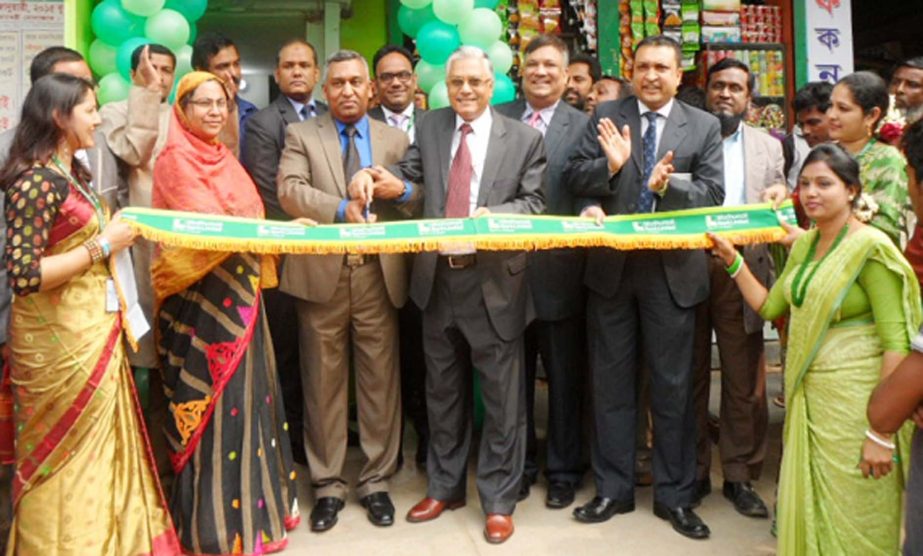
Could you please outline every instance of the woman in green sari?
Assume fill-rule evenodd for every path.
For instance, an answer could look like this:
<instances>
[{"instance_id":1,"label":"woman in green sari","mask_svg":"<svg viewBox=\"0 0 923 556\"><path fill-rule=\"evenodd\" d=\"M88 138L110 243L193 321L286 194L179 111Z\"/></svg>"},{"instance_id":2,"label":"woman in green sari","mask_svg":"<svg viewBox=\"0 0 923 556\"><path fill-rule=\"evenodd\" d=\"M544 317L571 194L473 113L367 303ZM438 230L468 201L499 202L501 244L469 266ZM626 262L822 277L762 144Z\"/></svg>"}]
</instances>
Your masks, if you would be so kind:
<instances>
[{"instance_id":1,"label":"woman in green sari","mask_svg":"<svg viewBox=\"0 0 923 556\"><path fill-rule=\"evenodd\" d=\"M858 165L841 146L828 144L816 147L805 161L798 184L803 207L816 226L796 240L782 275L769 291L752 275L731 243L714 235L715 251L726 261L746 301L767 320L791 312L785 382L787 415L784 430L784 449L778 499L778 554L898 554L899 548L904 474L892 464L899 460L900 440L870 429L864 410L870 394L882 377L887 376L907 352L921 317L919 286L911 268L889 238L876 228L862 224L853 214L853 206L861 191Z\"/></svg>"},{"instance_id":2,"label":"woman in green sari","mask_svg":"<svg viewBox=\"0 0 923 556\"><path fill-rule=\"evenodd\" d=\"M875 135L878 124L890 105L886 84L880 76L865 70L842 77L831 93L831 107L828 111L830 137L849 152L859 162L861 183L878 208L871 220L870 224L886 233L896 245L900 246L902 233L906 233L905 211L909 210L908 179L905 171L906 161L898 149L878 140Z\"/></svg>"}]
</instances>

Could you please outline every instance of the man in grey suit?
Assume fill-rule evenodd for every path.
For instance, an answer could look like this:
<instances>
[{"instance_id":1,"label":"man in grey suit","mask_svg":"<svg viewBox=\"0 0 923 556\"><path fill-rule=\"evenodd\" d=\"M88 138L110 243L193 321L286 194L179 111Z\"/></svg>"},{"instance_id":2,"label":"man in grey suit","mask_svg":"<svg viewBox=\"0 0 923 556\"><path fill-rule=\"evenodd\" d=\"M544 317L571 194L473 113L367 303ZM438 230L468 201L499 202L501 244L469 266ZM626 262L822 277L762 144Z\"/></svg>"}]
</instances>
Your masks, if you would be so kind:
<instances>
[{"instance_id":1,"label":"man in grey suit","mask_svg":"<svg viewBox=\"0 0 923 556\"><path fill-rule=\"evenodd\" d=\"M535 483L538 472L534 412L535 379L537 359L540 354L548 381L549 411L547 430L546 476L549 484L546 496L546 507L563 508L569 506L585 469L581 446L581 404L585 371L585 295L582 283L585 254L583 249L560 249L532 253L526 273L537 318L527 329L525 334L528 437L525 470L520 492L520 500L528 496L530 484ZM568 50L565 43L553 35L541 35L531 40L525 50L522 71L522 87L525 98L498 106L497 112L528 124L542 133L548 162L546 173L546 214L572 216L579 213L577 201L562 179L564 169L586 127L589 117L561 100L567 83Z\"/></svg>"},{"instance_id":2,"label":"man in grey suit","mask_svg":"<svg viewBox=\"0 0 923 556\"><path fill-rule=\"evenodd\" d=\"M694 392L697 423L697 494L700 498L710 493L711 444L708 427L712 329L715 333L720 356L721 375L720 438L718 443L724 478L723 493L743 516L768 518L768 510L749 482L759 479L766 451L768 414L764 367L763 319L745 303L739 289L727 273L722 259L713 255L709 258L710 296L697 309ZM720 121L723 140L725 197L724 205L731 206L782 199L787 195L784 173L784 159L780 141L742 122L748 109L755 80L747 65L732 58L725 58L709 69L705 105ZM773 280L771 257L766 244L743 247L748 266L761 283L769 287Z\"/></svg>"},{"instance_id":3,"label":"man in grey suit","mask_svg":"<svg viewBox=\"0 0 923 556\"><path fill-rule=\"evenodd\" d=\"M282 44L277 54L274 77L281 92L270 105L245 120L247 141L242 146L241 161L255 182L266 209L267 218L277 220L291 220L280 205L277 190L277 174L281 155L284 147L287 126L327 112L327 106L313 99L313 90L320 76L315 47L302 39L291 39ZM291 442L295 461L302 464L307 464L302 434L303 404L299 357L298 322L295 299L278 288L263 291L265 308L267 314ZM284 257L280 263L280 276L285 262Z\"/></svg>"},{"instance_id":4,"label":"man in grey suit","mask_svg":"<svg viewBox=\"0 0 923 556\"><path fill-rule=\"evenodd\" d=\"M423 310L424 332L423 342L427 368L426 392L431 438L427 463L428 495L407 513L408 522L421 522L437 518L445 510L465 505L467 463L471 437L471 369L478 369L485 412L476 479L483 509L487 515L484 537L491 543L503 543L513 532L512 516L522 475L525 453L525 393L522 367L523 333L527 320L528 295L524 277L528 254L521 251L475 251L472 245L453 243L437 251L418 254L414 261L409 296ZM488 107L493 91L493 67L483 50L465 45L454 52L447 62L447 84L451 107L430 112L419 125L416 141L392 172L422 188L423 216L428 219L477 217L495 213L538 214L544 209L543 182L546 162L540 132L501 115ZM369 197L367 187L351 187L361 200ZM388 170L378 169L379 181L395 179Z\"/></svg>"},{"instance_id":5,"label":"man in grey suit","mask_svg":"<svg viewBox=\"0 0 923 556\"><path fill-rule=\"evenodd\" d=\"M710 531L692 509L695 474L695 422L693 417L692 376L695 306L708 296L707 258L704 250L628 251L597 249L588 253L585 280L588 289L587 322L595 430L591 454L598 495L573 513L581 522L599 522L634 509L634 480L636 419L635 388L639 335L650 377L650 394L655 434L653 463L655 515L670 521L676 531L691 538L708 538ZM573 194L597 199L582 213L600 219L606 214L649 213L720 205L724 200L722 148L719 124L716 117L673 100L682 75L680 46L663 35L643 39L635 50L633 85L638 96L599 105L566 171Z\"/></svg>"}]
</instances>

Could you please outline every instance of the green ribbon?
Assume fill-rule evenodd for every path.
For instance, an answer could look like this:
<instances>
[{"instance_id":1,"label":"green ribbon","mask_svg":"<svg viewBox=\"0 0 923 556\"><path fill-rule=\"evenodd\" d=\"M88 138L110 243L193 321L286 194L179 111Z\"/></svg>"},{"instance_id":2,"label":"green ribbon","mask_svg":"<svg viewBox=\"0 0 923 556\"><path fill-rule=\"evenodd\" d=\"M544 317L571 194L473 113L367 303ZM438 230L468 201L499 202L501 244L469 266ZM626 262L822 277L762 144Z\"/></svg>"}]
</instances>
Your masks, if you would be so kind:
<instances>
[{"instance_id":1,"label":"green ribbon","mask_svg":"<svg viewBox=\"0 0 923 556\"><path fill-rule=\"evenodd\" d=\"M120 215L147 239L174 246L217 251L308 254L359 252L411 252L435 250L453 243L467 243L484 250L548 249L562 247L587 247L602 246L617 249L650 249L703 248L712 246L705 232L720 234L739 245L775 241L786 235L779 219L795 225L795 215L791 203L787 202L777 211L769 204L703 208L672 212L609 216L600 227L590 218L572 217L505 215L490 215L477 218L455 219L409 220L368 224L342 224L307 226L295 223L131 207L123 210Z\"/></svg>"}]
</instances>

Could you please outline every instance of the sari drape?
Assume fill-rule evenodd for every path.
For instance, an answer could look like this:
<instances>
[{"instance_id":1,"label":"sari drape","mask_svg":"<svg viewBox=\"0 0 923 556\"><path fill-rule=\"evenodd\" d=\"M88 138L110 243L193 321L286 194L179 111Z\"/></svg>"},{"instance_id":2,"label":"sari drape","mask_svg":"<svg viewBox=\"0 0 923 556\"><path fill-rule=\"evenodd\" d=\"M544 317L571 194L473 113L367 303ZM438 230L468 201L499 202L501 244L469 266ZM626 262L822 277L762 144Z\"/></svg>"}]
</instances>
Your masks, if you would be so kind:
<instances>
[{"instance_id":1,"label":"sari drape","mask_svg":"<svg viewBox=\"0 0 923 556\"><path fill-rule=\"evenodd\" d=\"M106 311L106 284L111 274L102 261L62 286L16 298L12 308L9 341L12 352L11 375L16 401L16 468L13 486L15 510L7 554L76 555L146 555L179 554L178 542L157 481L124 348L120 313ZM76 230L45 248L45 257L76 249L99 232L99 225L95 214L81 221L81 215L93 214L89 205L73 188L58 213Z\"/></svg>"},{"instance_id":2,"label":"sari drape","mask_svg":"<svg viewBox=\"0 0 923 556\"><path fill-rule=\"evenodd\" d=\"M855 319L834 323L845 295L869 260L877 261L901 278L901 296L908 338L913 337L921 318L919 286L911 268L884 233L867 227L857 231L827 256L809 285L802 307L791 305L792 272L782 286L791 309L785 379L786 411L783 460L779 483L778 516L778 553L782 555L897 554L899 550L904 469L899 466L885 478L865 480L857 466L867 430L866 406L871 392L879 382L883 349L872 319ZM804 264L805 254L816 231L811 231L795 245L789 264ZM907 450L907 428L895 437L899 455Z\"/></svg>"}]
</instances>

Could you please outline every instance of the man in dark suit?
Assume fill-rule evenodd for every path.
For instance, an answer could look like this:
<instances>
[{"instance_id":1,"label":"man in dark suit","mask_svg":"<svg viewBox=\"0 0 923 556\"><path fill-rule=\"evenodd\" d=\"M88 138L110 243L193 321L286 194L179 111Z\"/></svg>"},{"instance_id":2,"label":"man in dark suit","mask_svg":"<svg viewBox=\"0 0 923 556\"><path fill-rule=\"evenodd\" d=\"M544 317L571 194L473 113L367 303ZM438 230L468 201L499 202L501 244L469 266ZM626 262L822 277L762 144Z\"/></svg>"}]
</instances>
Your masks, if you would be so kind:
<instances>
[{"instance_id":1,"label":"man in dark suit","mask_svg":"<svg viewBox=\"0 0 923 556\"><path fill-rule=\"evenodd\" d=\"M286 127L290 124L299 122L327 112L326 105L314 100L312 94L320 74L314 46L302 39L292 39L283 44L278 52L274 76L281 93L270 105L248 118L246 122L247 140L241 153L241 162L251 174L266 208L267 218L278 220L292 219L280 206L276 181L280 157L285 144ZM264 302L270 329L286 415L295 461L306 464L302 433L303 407L302 387L300 375L297 318L295 299L276 288L264 290Z\"/></svg>"},{"instance_id":2,"label":"man in dark suit","mask_svg":"<svg viewBox=\"0 0 923 556\"><path fill-rule=\"evenodd\" d=\"M434 252L417 254L414 262L409 297L423 310L424 332L423 342L427 368L426 390L431 439L427 465L428 495L407 513L408 522L421 522L437 518L445 510L465 505L467 465L471 435L471 367L478 370L485 410L476 481L486 519L484 534L489 543L503 543L513 532L512 513L516 504L525 456L525 394L522 365L523 333L527 320L528 294L525 281L527 254L521 251L476 251L472 245L451 243ZM495 213L538 214L544 209L543 186L545 156L540 132L501 115L488 107L493 91L493 69L485 53L476 47L462 46L448 59L446 80L451 107L430 112L419 124L416 140L392 172L422 188L423 216L428 219L477 217ZM361 200L372 194L364 186L350 188ZM390 182L396 178L381 168L378 181Z\"/></svg>"},{"instance_id":3,"label":"man in dark suit","mask_svg":"<svg viewBox=\"0 0 923 556\"><path fill-rule=\"evenodd\" d=\"M412 54L405 48L394 45L385 45L372 57L379 105L369 110L369 117L383 122L406 133L410 143L414 141L417 124L426 112L414 105L414 93L417 87L417 78L414 72ZM407 303L400 310L400 353L402 398L404 414L411 422L417 435L417 444L415 459L418 466L424 467L428 450L429 432L425 396L425 364L422 342L422 312L414 303Z\"/></svg>"},{"instance_id":4,"label":"man in dark suit","mask_svg":"<svg viewBox=\"0 0 923 556\"><path fill-rule=\"evenodd\" d=\"M711 491L710 475L712 452L708 429L712 342L713 330L719 347L721 374L720 435L718 444L724 478L723 493L743 516L768 518L768 509L749 481L759 479L767 448L768 409L765 387L765 366L763 332L764 321L745 301L721 258L712 255L709 259L710 297L698 307L695 343L694 390L697 425L697 494L700 499ZM720 120L723 140L724 161L725 207L785 199L788 193L783 172L784 164L781 142L769 135L744 123L743 119L749 107L755 79L748 66L733 58L725 58L709 68L706 95L706 108ZM771 286L773 277L770 252L766 244L744 246L742 250L750 271L764 284Z\"/></svg>"},{"instance_id":5,"label":"man in dark suit","mask_svg":"<svg viewBox=\"0 0 923 556\"><path fill-rule=\"evenodd\" d=\"M525 470L520 492L520 500L528 496L530 484L535 482L538 471L534 413L535 378L537 359L540 354L548 380L549 412L548 421L546 475L549 484L545 504L552 509L570 506L585 467L581 455L581 403L585 370L585 296L582 283L585 254L582 249L562 249L531 253L527 275L537 319L527 328L525 337L528 438ZM546 214L578 215L577 201L563 182L563 171L589 121L586 115L561 100L567 81L567 45L556 36L542 35L531 40L525 50L522 71L522 87L525 98L498 106L496 111L532 126L543 134L548 163L546 173Z\"/></svg>"},{"instance_id":6,"label":"man in dark suit","mask_svg":"<svg viewBox=\"0 0 923 556\"><path fill-rule=\"evenodd\" d=\"M692 376L695 306L708 296L707 260L705 250L629 251L598 249L588 253L585 280L588 289L587 320L595 428L592 460L598 495L573 513L580 522L599 522L634 509L634 480L636 419L635 388L639 335L650 377L650 395L654 429L654 513L671 522L675 530L692 538L706 538L711 532L692 510L695 475L695 421L693 417ZM582 213L600 219L606 214L648 213L720 205L724 199L722 146L719 123L715 117L673 100L682 75L680 46L662 35L645 38L635 50L633 84L638 96L601 104L587 127L567 170L571 190L577 195L596 198L597 205L586 208Z\"/></svg>"}]
</instances>

